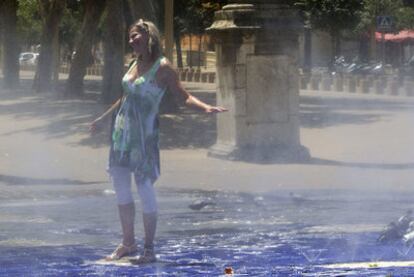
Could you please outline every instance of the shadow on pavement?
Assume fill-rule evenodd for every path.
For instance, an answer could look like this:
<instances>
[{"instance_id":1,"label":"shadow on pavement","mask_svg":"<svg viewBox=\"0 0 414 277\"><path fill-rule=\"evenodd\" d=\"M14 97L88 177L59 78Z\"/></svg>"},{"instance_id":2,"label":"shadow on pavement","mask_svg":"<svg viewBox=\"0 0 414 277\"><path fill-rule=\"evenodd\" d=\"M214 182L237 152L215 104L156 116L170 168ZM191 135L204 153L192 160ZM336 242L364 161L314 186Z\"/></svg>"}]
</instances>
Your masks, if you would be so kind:
<instances>
[{"instance_id":1,"label":"shadow on pavement","mask_svg":"<svg viewBox=\"0 0 414 277\"><path fill-rule=\"evenodd\" d=\"M93 147L100 147L108 145L109 139L109 120L105 125L101 133L94 136L88 135L88 126L91 121L109 107L99 102L101 80L85 80L85 96L76 98L64 98L61 92L56 93L34 94L30 89L32 80L24 78L21 82L21 89L14 91L0 90L0 97L1 101L0 108L0 116L7 115L17 120L36 119L44 120L44 124L24 127L20 129L13 129L3 130L1 135L12 135L17 133L42 134L48 139L62 138L74 135L82 135L72 146L83 145ZM301 127L308 128L323 128L345 124L368 124L386 119L392 116L391 112L406 111L414 110L414 102L409 101L405 98L397 99L380 99L374 96L370 99L366 98L352 98L348 96L340 97L331 97L300 95L300 115ZM184 108L180 108L179 112L174 114L164 114L160 116L160 145L162 149L187 148L207 148L213 145L216 139L216 116L207 115ZM203 91L201 86L189 84L190 89L198 97L210 103L215 103L215 94L207 91ZM59 91L63 90L64 80L59 83Z\"/></svg>"},{"instance_id":2,"label":"shadow on pavement","mask_svg":"<svg viewBox=\"0 0 414 277\"><path fill-rule=\"evenodd\" d=\"M76 98L65 98L60 92L36 94L30 90L31 80L22 80L22 90L10 91L4 90L0 91L0 98L2 102L0 106L0 116L4 115L11 116L16 120L37 119L45 120L45 124L32 126L25 128L4 130L0 135L7 136L20 133L37 134L45 134L47 139L56 139L74 135L83 135L76 144L71 146L83 145L94 147L101 147L109 144L110 119L105 123L100 133L90 136L88 132L88 127L90 122L105 111L109 106L99 102L99 81L89 80L85 82L85 96ZM179 112L175 114L164 114L160 116L160 145L161 149L184 148L207 148L214 144L216 136L215 115L208 115L181 107ZM216 100L213 94L201 91L196 91L195 95L204 101L211 103ZM193 85L194 89L200 89Z\"/></svg>"},{"instance_id":3,"label":"shadow on pavement","mask_svg":"<svg viewBox=\"0 0 414 277\"><path fill-rule=\"evenodd\" d=\"M414 111L414 102L403 99L392 99L392 102L388 99L377 99L374 95L372 99L360 98L359 99L353 98L337 97L339 98L330 98L322 96L306 96L302 95L300 98L300 117L301 127L310 128L324 128L344 124L368 124L382 120L391 116L389 112Z\"/></svg>"},{"instance_id":4,"label":"shadow on pavement","mask_svg":"<svg viewBox=\"0 0 414 277\"><path fill-rule=\"evenodd\" d=\"M6 175L0 175L0 182L4 183L7 185L49 185L47 184L56 185L84 185L99 184L103 182L87 182L76 180L68 179L62 178L64 179L43 179L26 177L22 177Z\"/></svg>"},{"instance_id":5,"label":"shadow on pavement","mask_svg":"<svg viewBox=\"0 0 414 277\"><path fill-rule=\"evenodd\" d=\"M309 164L318 165L334 166L349 167L361 168L368 169L372 168L373 169L384 169L393 170L410 169L414 169L414 163L396 163L392 164L388 163L367 163L349 162L335 161L333 160L323 159L312 157L310 161L309 160Z\"/></svg>"}]
</instances>

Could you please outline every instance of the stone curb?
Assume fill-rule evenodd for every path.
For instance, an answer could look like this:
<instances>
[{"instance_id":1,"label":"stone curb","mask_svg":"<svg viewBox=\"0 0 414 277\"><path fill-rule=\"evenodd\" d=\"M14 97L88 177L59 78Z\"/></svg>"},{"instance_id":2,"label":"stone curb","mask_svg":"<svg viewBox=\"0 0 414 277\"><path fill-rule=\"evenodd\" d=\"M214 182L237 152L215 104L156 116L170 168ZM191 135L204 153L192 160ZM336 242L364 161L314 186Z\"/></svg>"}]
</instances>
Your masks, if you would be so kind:
<instances>
[{"instance_id":1,"label":"stone curb","mask_svg":"<svg viewBox=\"0 0 414 277\"><path fill-rule=\"evenodd\" d=\"M394 75L383 75L379 76L371 75L361 76L355 75L333 76L326 74L315 74L311 75L300 75L300 86L301 90L310 91L319 91L344 92L361 94L376 95L407 96L414 96L414 78L408 77L400 78Z\"/></svg>"}]
</instances>

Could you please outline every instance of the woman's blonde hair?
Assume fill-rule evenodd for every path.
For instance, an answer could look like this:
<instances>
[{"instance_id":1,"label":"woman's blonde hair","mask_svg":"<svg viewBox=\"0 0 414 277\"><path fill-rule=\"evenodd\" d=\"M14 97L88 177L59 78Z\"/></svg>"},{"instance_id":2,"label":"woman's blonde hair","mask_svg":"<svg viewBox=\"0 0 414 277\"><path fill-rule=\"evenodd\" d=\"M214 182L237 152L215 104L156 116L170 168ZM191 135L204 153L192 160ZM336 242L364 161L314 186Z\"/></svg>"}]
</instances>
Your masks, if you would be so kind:
<instances>
[{"instance_id":1,"label":"woman's blonde hair","mask_svg":"<svg viewBox=\"0 0 414 277\"><path fill-rule=\"evenodd\" d=\"M130 32L135 29L142 30L147 32L149 36L148 45L149 52L152 59L154 60L161 56L162 52L160 34L158 29L154 23L150 21L146 21L142 19L139 19L134 23L130 26L129 31Z\"/></svg>"}]
</instances>

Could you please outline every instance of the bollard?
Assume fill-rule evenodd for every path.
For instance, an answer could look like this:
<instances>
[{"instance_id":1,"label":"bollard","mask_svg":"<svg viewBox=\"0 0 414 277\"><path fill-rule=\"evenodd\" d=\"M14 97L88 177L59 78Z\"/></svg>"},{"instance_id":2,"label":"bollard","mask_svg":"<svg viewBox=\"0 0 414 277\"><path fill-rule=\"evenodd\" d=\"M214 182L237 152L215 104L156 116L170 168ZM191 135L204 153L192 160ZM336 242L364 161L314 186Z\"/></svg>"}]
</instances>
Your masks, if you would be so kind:
<instances>
[{"instance_id":1,"label":"bollard","mask_svg":"<svg viewBox=\"0 0 414 277\"><path fill-rule=\"evenodd\" d=\"M387 90L388 88L388 93L391 95L399 95L399 84L398 79L394 78L388 81L388 83Z\"/></svg>"},{"instance_id":2,"label":"bollard","mask_svg":"<svg viewBox=\"0 0 414 277\"><path fill-rule=\"evenodd\" d=\"M333 80L333 89L334 91L343 92L344 88L344 86L343 77L341 76L335 76Z\"/></svg>"},{"instance_id":3,"label":"bollard","mask_svg":"<svg viewBox=\"0 0 414 277\"><path fill-rule=\"evenodd\" d=\"M210 83L214 83L215 81L215 74L216 76L215 72L210 72L208 75L208 82Z\"/></svg>"},{"instance_id":4,"label":"bollard","mask_svg":"<svg viewBox=\"0 0 414 277\"><path fill-rule=\"evenodd\" d=\"M176 70L178 77L179 80L182 81L182 68L177 68Z\"/></svg>"},{"instance_id":5,"label":"bollard","mask_svg":"<svg viewBox=\"0 0 414 277\"><path fill-rule=\"evenodd\" d=\"M198 68L195 72L194 77L194 81L196 82L200 82L201 72Z\"/></svg>"},{"instance_id":6,"label":"bollard","mask_svg":"<svg viewBox=\"0 0 414 277\"><path fill-rule=\"evenodd\" d=\"M403 88L405 92L406 96L414 96L414 81L408 80L404 80L404 83Z\"/></svg>"},{"instance_id":7,"label":"bollard","mask_svg":"<svg viewBox=\"0 0 414 277\"><path fill-rule=\"evenodd\" d=\"M356 75L356 88L360 87L363 79L364 79L364 76L360 75Z\"/></svg>"},{"instance_id":8,"label":"bollard","mask_svg":"<svg viewBox=\"0 0 414 277\"><path fill-rule=\"evenodd\" d=\"M202 72L201 75L201 82L203 83L207 82L208 77L208 73L204 72Z\"/></svg>"},{"instance_id":9,"label":"bollard","mask_svg":"<svg viewBox=\"0 0 414 277\"><path fill-rule=\"evenodd\" d=\"M186 81L191 82L193 81L194 74L194 70L193 69L189 69L191 70L187 71L186 77Z\"/></svg>"},{"instance_id":10,"label":"bollard","mask_svg":"<svg viewBox=\"0 0 414 277\"><path fill-rule=\"evenodd\" d=\"M332 78L329 76L324 76L321 81L322 85L322 90L325 91L331 91L332 82Z\"/></svg>"},{"instance_id":11,"label":"bollard","mask_svg":"<svg viewBox=\"0 0 414 277\"><path fill-rule=\"evenodd\" d=\"M319 75L312 75L310 79L309 85L309 89L312 90L319 90L320 83L321 79L321 76Z\"/></svg>"},{"instance_id":12,"label":"bollard","mask_svg":"<svg viewBox=\"0 0 414 277\"><path fill-rule=\"evenodd\" d=\"M368 75L366 79L368 83L368 90L371 91L374 85L374 80L377 78L373 75Z\"/></svg>"},{"instance_id":13,"label":"bollard","mask_svg":"<svg viewBox=\"0 0 414 277\"><path fill-rule=\"evenodd\" d=\"M309 83L309 75L301 75L300 78L300 89L306 90Z\"/></svg>"},{"instance_id":14,"label":"bollard","mask_svg":"<svg viewBox=\"0 0 414 277\"><path fill-rule=\"evenodd\" d=\"M181 69L181 74L179 75L181 75L180 79L182 80L180 81L186 81L186 78L188 70L186 67L185 69Z\"/></svg>"},{"instance_id":15,"label":"bollard","mask_svg":"<svg viewBox=\"0 0 414 277\"><path fill-rule=\"evenodd\" d=\"M176 68L176 72L178 76L178 78L181 82L182 80L182 75L181 77L182 73L182 68Z\"/></svg>"},{"instance_id":16,"label":"bollard","mask_svg":"<svg viewBox=\"0 0 414 277\"><path fill-rule=\"evenodd\" d=\"M357 92L360 93L365 93L363 94L369 93L370 86L370 82L369 80L364 78L360 80L359 85L357 89Z\"/></svg>"},{"instance_id":17,"label":"bollard","mask_svg":"<svg viewBox=\"0 0 414 277\"><path fill-rule=\"evenodd\" d=\"M347 80L347 91L353 93L357 92L356 91L356 78L353 76L349 76Z\"/></svg>"},{"instance_id":18,"label":"bollard","mask_svg":"<svg viewBox=\"0 0 414 277\"><path fill-rule=\"evenodd\" d=\"M374 90L375 94L384 94L385 91L386 79L382 77L380 78L375 80L374 83Z\"/></svg>"}]
</instances>

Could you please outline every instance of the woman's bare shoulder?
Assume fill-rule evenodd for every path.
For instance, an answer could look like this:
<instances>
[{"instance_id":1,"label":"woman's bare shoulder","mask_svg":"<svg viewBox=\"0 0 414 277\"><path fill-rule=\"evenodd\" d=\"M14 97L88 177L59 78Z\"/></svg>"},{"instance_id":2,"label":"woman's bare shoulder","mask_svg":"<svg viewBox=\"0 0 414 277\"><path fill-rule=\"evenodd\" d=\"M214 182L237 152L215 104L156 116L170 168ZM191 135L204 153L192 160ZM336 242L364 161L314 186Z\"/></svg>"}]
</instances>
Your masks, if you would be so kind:
<instances>
[{"instance_id":1,"label":"woman's bare shoulder","mask_svg":"<svg viewBox=\"0 0 414 277\"><path fill-rule=\"evenodd\" d=\"M160 64L157 74L157 81L162 87L167 86L169 86L176 81L173 80L176 80L178 75L174 67L169 61L167 58L162 58Z\"/></svg>"},{"instance_id":2,"label":"woman's bare shoulder","mask_svg":"<svg viewBox=\"0 0 414 277\"><path fill-rule=\"evenodd\" d=\"M166 78L170 78L175 76L176 74L176 70L169 60L165 58L163 58L160 63L159 72L158 72L162 77Z\"/></svg>"},{"instance_id":3,"label":"woman's bare shoulder","mask_svg":"<svg viewBox=\"0 0 414 277\"><path fill-rule=\"evenodd\" d=\"M174 70L174 68L170 61L165 57L161 59L160 64L160 69L166 71L170 70Z\"/></svg>"}]
</instances>

